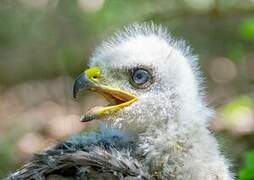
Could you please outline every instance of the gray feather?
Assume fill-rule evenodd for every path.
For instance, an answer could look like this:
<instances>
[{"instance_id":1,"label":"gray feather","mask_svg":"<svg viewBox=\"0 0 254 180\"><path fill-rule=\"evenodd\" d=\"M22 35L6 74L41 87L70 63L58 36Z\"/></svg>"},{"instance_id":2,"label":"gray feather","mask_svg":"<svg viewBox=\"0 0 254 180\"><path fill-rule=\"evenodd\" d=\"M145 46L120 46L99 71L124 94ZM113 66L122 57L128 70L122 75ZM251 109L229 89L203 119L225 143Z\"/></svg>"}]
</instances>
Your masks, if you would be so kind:
<instances>
[{"instance_id":1,"label":"gray feather","mask_svg":"<svg viewBox=\"0 0 254 180\"><path fill-rule=\"evenodd\" d=\"M31 161L26 164L20 169L8 177L7 180L26 179L34 179L38 180L51 179L114 179L151 179L151 178L142 164L133 156L131 154L135 155L134 150L134 138L122 131L121 130L109 127L101 126L100 131L96 133L92 133L75 135L67 139L66 141L59 143L50 149L35 155Z\"/></svg>"}]
</instances>

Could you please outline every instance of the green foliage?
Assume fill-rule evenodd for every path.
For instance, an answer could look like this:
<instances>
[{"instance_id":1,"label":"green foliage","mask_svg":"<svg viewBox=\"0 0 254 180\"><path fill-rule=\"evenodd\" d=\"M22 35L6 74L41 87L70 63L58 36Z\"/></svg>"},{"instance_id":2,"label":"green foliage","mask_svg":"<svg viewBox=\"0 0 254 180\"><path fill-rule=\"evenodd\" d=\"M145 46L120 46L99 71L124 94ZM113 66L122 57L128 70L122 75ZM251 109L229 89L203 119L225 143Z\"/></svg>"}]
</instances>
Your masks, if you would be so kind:
<instances>
[{"instance_id":1,"label":"green foliage","mask_svg":"<svg viewBox=\"0 0 254 180\"><path fill-rule=\"evenodd\" d=\"M130 0L126 1L108 0L94 0L90 2L103 2L103 6L95 11L88 11L80 5L81 0L40 0L36 1L28 0L0 0L0 91L6 87L31 80L38 81L63 76L75 76L83 71L92 49L103 39L125 25L135 22L152 21L156 24L161 24L169 29L173 36L187 40L195 50L194 53L200 55L201 62L209 79L209 90L211 89L216 100L211 104L224 105L225 99L220 97L226 97L228 104L222 107L224 123L232 126L253 112L254 104L250 94L253 92L253 85L248 82L254 82L253 70L254 24L254 16L250 14L254 11L253 1L229 0L202 2L205 0L190 0L186 1L172 0L162 0L158 1L146 0ZM16 144L21 138L15 132L23 126L12 126L14 132L0 132L5 135L0 138L0 176L16 166L19 155L15 153ZM224 57L232 61L236 69L235 78L224 83L213 81L210 64L216 57ZM238 170L240 163L239 158L245 150L253 147L254 141L238 133L243 145L239 146L231 136L226 139L231 139L236 147L229 150L230 154L234 150L237 158L235 165ZM252 158L247 155L246 166L240 173L241 180L253 179L253 161L247 160ZM0 114L5 111L15 111L16 107L4 105L1 94ZM5 123L12 124L5 118L1 118L0 125ZM221 76L227 75L229 71L226 67ZM31 94L27 93L26 99L34 98ZM48 2L46 6L39 6L44 2ZM97 127L90 127L92 131ZM15 96L19 97L19 92ZM242 141L244 138L245 145Z\"/></svg>"},{"instance_id":2,"label":"green foliage","mask_svg":"<svg viewBox=\"0 0 254 180\"><path fill-rule=\"evenodd\" d=\"M238 119L235 117L239 117L239 116L242 112L244 113L246 109L252 109L254 106L254 105L251 98L248 96L242 96L238 97L233 100L223 108L223 110L224 120L228 122L228 123L232 123Z\"/></svg>"},{"instance_id":3,"label":"green foliage","mask_svg":"<svg viewBox=\"0 0 254 180\"><path fill-rule=\"evenodd\" d=\"M236 63L243 63L245 62L245 58L246 50L244 46L242 45L244 44L233 44L233 45L228 47L228 50L227 55L230 59L231 60Z\"/></svg>"},{"instance_id":4,"label":"green foliage","mask_svg":"<svg viewBox=\"0 0 254 180\"><path fill-rule=\"evenodd\" d=\"M5 136L0 137L0 179L1 179L6 176L5 173L6 172L11 170L9 169L16 169L18 164L13 162L17 161L16 160L17 156L14 156L18 154L15 152L15 148L17 141L17 136L18 138L21 132L18 132L14 130L10 130L8 134L5 134Z\"/></svg>"},{"instance_id":5,"label":"green foliage","mask_svg":"<svg viewBox=\"0 0 254 180\"><path fill-rule=\"evenodd\" d=\"M249 18L243 21L240 26L240 34L243 39L249 40L253 40L254 38L254 17L250 18Z\"/></svg>"},{"instance_id":6,"label":"green foliage","mask_svg":"<svg viewBox=\"0 0 254 180\"><path fill-rule=\"evenodd\" d=\"M251 151L246 153L244 159L245 163L243 168L240 170L239 179L240 180L253 180L254 178L254 151Z\"/></svg>"},{"instance_id":7,"label":"green foliage","mask_svg":"<svg viewBox=\"0 0 254 180\"><path fill-rule=\"evenodd\" d=\"M247 96L243 96L239 97L235 99L229 104L226 107L225 105L224 111L225 113L229 113L230 114L235 111L242 107L253 107L253 103L251 99Z\"/></svg>"}]
</instances>

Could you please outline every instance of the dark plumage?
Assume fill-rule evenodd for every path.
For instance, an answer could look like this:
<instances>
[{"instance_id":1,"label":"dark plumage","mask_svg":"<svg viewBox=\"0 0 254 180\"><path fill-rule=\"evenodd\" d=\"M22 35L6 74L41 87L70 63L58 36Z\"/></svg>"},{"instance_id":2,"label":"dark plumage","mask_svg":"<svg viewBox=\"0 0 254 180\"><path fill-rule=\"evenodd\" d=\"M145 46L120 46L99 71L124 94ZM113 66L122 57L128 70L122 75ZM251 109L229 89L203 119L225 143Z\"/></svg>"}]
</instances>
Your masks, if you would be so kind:
<instances>
[{"instance_id":1,"label":"dark plumage","mask_svg":"<svg viewBox=\"0 0 254 180\"><path fill-rule=\"evenodd\" d=\"M33 159L16 172L10 175L7 179L11 180L22 179L151 179L142 165L137 161L138 156L135 152L135 145L136 138L128 133L118 129L101 125L98 132L84 133L72 136L66 140L57 144L51 148L41 153L35 155Z\"/></svg>"}]
</instances>

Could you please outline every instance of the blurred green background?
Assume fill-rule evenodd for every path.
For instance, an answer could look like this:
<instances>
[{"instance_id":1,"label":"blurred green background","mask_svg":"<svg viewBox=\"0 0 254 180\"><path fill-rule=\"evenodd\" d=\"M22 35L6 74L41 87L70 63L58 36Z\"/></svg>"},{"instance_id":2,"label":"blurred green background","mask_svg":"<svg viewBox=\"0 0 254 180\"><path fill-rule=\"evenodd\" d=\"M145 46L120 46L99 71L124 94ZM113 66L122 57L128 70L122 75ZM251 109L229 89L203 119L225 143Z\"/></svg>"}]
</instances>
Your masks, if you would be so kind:
<instances>
[{"instance_id":1,"label":"blurred green background","mask_svg":"<svg viewBox=\"0 0 254 180\"><path fill-rule=\"evenodd\" d=\"M132 0L125 1L121 0L0 0L0 178L5 176L25 161L29 159L33 153L38 152L55 141L75 132L81 131L85 125L79 122L80 113L88 106L87 102L94 96L87 96L86 101L79 103L72 102L71 89L73 78L84 69L92 49L102 40L116 30L134 22L153 21L157 24L161 24L167 27L174 36L187 40L192 46L200 58L200 63L207 79L208 102L217 112L211 127L216 133L226 156L232 161L235 174L243 180L254 180L254 0Z\"/></svg>"}]
</instances>

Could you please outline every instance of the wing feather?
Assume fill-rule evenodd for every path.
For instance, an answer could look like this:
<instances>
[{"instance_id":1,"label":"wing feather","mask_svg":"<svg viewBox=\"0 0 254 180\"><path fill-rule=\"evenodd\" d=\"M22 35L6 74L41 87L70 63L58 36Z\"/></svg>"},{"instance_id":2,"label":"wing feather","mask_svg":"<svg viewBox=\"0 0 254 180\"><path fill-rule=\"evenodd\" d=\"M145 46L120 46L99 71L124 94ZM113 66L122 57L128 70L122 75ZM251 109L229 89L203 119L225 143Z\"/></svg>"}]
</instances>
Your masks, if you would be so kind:
<instances>
[{"instance_id":1,"label":"wing feather","mask_svg":"<svg viewBox=\"0 0 254 180\"><path fill-rule=\"evenodd\" d=\"M58 143L49 149L38 154L35 154L31 161L26 164L20 169L10 175L7 179L9 180L26 179L30 180L34 179L38 180L51 179L69 179L113 179L151 179L145 168L137 158L138 157L135 153L135 138L121 130L110 127L102 126L98 132L89 133L74 135L62 142Z\"/></svg>"},{"instance_id":2,"label":"wing feather","mask_svg":"<svg viewBox=\"0 0 254 180\"><path fill-rule=\"evenodd\" d=\"M49 150L43 153L35 155L33 159L16 172L10 175L7 179L11 180L22 179L52 179L52 177L56 178L56 175L64 177L69 177L77 179L82 179L89 178L93 179L97 178L99 179L106 176L116 179L123 179L129 177L140 179L151 179L145 169L139 161L131 157L128 151L118 151L114 149L109 151L100 147L95 146L93 151L87 152L83 151L67 152L60 153L52 152L55 150Z\"/></svg>"}]
</instances>

